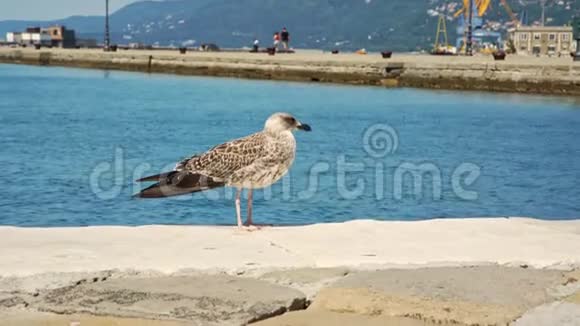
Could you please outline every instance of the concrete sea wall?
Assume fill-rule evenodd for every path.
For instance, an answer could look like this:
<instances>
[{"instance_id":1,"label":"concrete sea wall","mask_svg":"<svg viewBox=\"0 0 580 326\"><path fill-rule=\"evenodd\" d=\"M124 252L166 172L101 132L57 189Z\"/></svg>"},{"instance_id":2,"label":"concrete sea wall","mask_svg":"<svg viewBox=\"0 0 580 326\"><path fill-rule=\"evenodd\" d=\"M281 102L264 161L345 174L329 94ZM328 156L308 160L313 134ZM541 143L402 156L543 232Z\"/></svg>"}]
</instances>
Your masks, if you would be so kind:
<instances>
[{"instance_id":1,"label":"concrete sea wall","mask_svg":"<svg viewBox=\"0 0 580 326\"><path fill-rule=\"evenodd\" d=\"M400 86L424 88L508 92L520 93L580 96L580 64L547 65L524 63L497 63L493 62L471 63L406 63L404 70L400 78Z\"/></svg>"},{"instance_id":2,"label":"concrete sea wall","mask_svg":"<svg viewBox=\"0 0 580 326\"><path fill-rule=\"evenodd\" d=\"M136 71L155 73L168 73L186 75L211 76L314 82L322 82L382 86L387 87L410 87L440 89L488 91L580 96L580 63L574 63L571 58L540 58L511 56L505 61L495 61L489 56L463 57L441 57L422 55L395 55L390 59L384 59L379 55L333 54L305 50L295 54L279 54L272 56L263 53L253 54L242 52L225 52L213 53L193 52L181 55L176 52L157 50L146 51L128 50L111 53L106 53L99 50L45 50L0 48L0 63L11 63Z\"/></svg>"},{"instance_id":3,"label":"concrete sea wall","mask_svg":"<svg viewBox=\"0 0 580 326\"><path fill-rule=\"evenodd\" d=\"M386 325L409 326L539 326L578 326L580 319L580 221L544 221L522 218L461 218L420 221L382 221L362 220L340 223L287 227L266 227L253 233L226 226L147 226L134 227L108 226L53 228L23 228L0 226L0 254L0 325L21 326L103 325L134 326L182 326L186 325L231 326L251 325L264 326L371 326Z\"/></svg>"}]
</instances>

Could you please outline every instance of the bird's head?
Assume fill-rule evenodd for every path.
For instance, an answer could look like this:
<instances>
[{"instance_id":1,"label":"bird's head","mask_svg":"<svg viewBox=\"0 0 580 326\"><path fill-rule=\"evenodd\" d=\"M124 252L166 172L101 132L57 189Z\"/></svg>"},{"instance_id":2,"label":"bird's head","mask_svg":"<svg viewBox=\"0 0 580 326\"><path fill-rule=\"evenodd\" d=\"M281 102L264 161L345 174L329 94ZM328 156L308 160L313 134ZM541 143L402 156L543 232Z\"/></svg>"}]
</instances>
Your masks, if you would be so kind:
<instances>
[{"instance_id":1,"label":"bird's head","mask_svg":"<svg viewBox=\"0 0 580 326\"><path fill-rule=\"evenodd\" d=\"M280 133L286 131L292 131L296 129L306 131L311 131L311 127L307 124L302 123L295 118L291 115L287 113L275 113L269 117L265 124L264 130L273 133Z\"/></svg>"}]
</instances>

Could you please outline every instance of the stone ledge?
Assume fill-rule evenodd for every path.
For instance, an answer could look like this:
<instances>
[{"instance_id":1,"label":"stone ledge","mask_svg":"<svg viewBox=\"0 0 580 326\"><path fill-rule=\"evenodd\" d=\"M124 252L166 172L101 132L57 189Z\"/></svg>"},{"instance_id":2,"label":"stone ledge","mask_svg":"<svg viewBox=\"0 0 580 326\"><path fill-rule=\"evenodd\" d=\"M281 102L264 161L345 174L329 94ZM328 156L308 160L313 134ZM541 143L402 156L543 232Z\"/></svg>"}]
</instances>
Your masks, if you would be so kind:
<instances>
[{"instance_id":1,"label":"stone ledge","mask_svg":"<svg viewBox=\"0 0 580 326\"><path fill-rule=\"evenodd\" d=\"M410 87L444 89L489 91L580 96L580 65L564 58L545 60L513 56L506 62L493 61L486 57L458 57L442 58L434 56L395 56L391 59L387 60L374 56L317 54L313 51L307 51L303 54L270 56L240 52L230 53L191 53L180 55L167 51L123 51L112 53L90 50L41 50L0 48L0 62L11 63L136 71L154 73L172 73L176 74L299 81L308 82L321 82L392 87Z\"/></svg>"}]
</instances>

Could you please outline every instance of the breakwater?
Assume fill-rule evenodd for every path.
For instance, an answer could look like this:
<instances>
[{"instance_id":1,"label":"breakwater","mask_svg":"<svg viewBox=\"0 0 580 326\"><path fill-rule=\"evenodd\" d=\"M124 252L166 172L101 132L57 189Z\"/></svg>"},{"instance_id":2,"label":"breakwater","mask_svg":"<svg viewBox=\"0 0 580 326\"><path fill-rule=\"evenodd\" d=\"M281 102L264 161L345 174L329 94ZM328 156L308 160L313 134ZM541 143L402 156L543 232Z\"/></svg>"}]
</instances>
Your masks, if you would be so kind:
<instances>
[{"instance_id":1,"label":"breakwater","mask_svg":"<svg viewBox=\"0 0 580 326\"><path fill-rule=\"evenodd\" d=\"M460 90L468 90L580 96L580 63L574 63L571 58L544 58L509 56L506 61L494 61L491 56L460 57L442 57L423 55L394 55L389 59L384 59L378 54L359 55L355 54L335 54L306 50L293 54L279 54L272 56L262 53L230 52L190 52L185 54L164 50L124 50L106 53L99 50L26 49L0 48L0 63L11 63L136 71L154 73L167 73L187 75L211 76L310 82L322 82L393 87L409 87Z\"/></svg>"}]
</instances>

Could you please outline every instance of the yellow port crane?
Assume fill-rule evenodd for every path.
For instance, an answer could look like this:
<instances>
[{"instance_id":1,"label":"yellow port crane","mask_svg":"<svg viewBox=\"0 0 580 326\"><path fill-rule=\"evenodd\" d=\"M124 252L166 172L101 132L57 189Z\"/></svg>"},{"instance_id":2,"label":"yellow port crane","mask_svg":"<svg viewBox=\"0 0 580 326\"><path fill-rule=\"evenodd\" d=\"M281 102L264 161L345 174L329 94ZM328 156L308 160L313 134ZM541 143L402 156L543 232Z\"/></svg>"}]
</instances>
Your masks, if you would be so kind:
<instances>
[{"instance_id":1,"label":"yellow port crane","mask_svg":"<svg viewBox=\"0 0 580 326\"><path fill-rule=\"evenodd\" d=\"M439 15L438 25L437 26L437 30L433 52L437 53L441 51L448 51L449 46L448 39L447 29L446 24L446 20L444 15ZM443 40L440 39L443 38Z\"/></svg>"},{"instance_id":2,"label":"yellow port crane","mask_svg":"<svg viewBox=\"0 0 580 326\"><path fill-rule=\"evenodd\" d=\"M506 0L500 0L500 1L503 6L505 11L507 12L515 26L519 26L520 24L520 22L514 13L509 5Z\"/></svg>"},{"instance_id":3,"label":"yellow port crane","mask_svg":"<svg viewBox=\"0 0 580 326\"><path fill-rule=\"evenodd\" d=\"M492 0L473 0L474 4L477 9L477 13L480 17L484 15L490 7ZM509 5L506 0L500 0L501 5L502 5L512 21L516 27L520 25L520 23ZM455 11L454 17L457 17L463 14L467 17L469 10L470 4L470 0L463 0L463 7L456 12Z\"/></svg>"},{"instance_id":4,"label":"yellow port crane","mask_svg":"<svg viewBox=\"0 0 580 326\"><path fill-rule=\"evenodd\" d=\"M489 7L491 3L491 0L473 0L474 4L477 9L478 16L483 16ZM463 0L463 7L457 11L454 15L454 17L458 17L459 15L463 14L467 16L469 12L470 2L470 0Z\"/></svg>"},{"instance_id":5,"label":"yellow port crane","mask_svg":"<svg viewBox=\"0 0 580 326\"><path fill-rule=\"evenodd\" d=\"M480 25L482 21L481 18L488 11L492 4L492 0L463 0L463 7L454 14L455 18L463 14L464 18L463 25L468 19L469 13L472 12L480 18L479 21ZM504 8L513 24L517 27L520 26L520 22L515 15L506 0L501 0L499 1ZM469 33L468 27L464 26L463 46L459 49L459 52L468 54L468 38ZM474 7L473 11L470 7L472 4ZM493 52L493 49L489 50Z\"/></svg>"}]
</instances>

